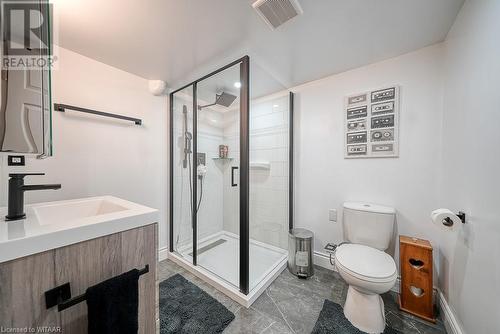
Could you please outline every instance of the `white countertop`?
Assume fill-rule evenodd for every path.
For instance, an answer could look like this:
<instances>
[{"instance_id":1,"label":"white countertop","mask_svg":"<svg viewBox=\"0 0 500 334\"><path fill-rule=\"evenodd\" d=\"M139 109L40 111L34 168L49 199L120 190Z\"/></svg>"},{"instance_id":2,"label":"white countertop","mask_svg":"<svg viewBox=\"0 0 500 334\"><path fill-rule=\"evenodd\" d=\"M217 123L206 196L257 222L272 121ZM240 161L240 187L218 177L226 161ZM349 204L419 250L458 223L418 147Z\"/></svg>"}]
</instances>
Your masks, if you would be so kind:
<instances>
[{"instance_id":1,"label":"white countertop","mask_svg":"<svg viewBox=\"0 0 500 334\"><path fill-rule=\"evenodd\" d=\"M4 221L7 213L7 208L0 208L0 263L84 241L159 222L158 210L111 196L89 198L25 205L26 219L14 221ZM96 203L102 203L96 210Z\"/></svg>"}]
</instances>

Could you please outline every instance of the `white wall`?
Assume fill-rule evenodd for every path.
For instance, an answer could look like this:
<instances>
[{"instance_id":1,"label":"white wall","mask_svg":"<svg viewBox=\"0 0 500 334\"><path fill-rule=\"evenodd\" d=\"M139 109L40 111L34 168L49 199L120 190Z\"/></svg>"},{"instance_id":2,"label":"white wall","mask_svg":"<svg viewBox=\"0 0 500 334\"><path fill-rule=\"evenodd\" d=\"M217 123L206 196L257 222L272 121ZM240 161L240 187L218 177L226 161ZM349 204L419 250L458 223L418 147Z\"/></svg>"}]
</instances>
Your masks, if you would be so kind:
<instances>
[{"instance_id":1,"label":"white wall","mask_svg":"<svg viewBox=\"0 0 500 334\"><path fill-rule=\"evenodd\" d=\"M437 171L440 159L442 104L442 45L436 45L414 52L290 89L296 93L295 114L295 225L313 230L315 237L315 250L321 253L328 242L338 243L343 240L342 215L341 208L344 201L364 201L388 205L397 209L397 233L429 239L436 248L435 254L439 254L439 239L436 234L437 228L429 219L430 212L436 208L438 178ZM396 84L401 85L400 138L400 158L354 159L344 159L343 145L344 141L344 96ZM329 222L329 209L338 209L338 223ZM393 244L389 252L394 254L398 263L398 251Z\"/></svg>"},{"instance_id":2,"label":"white wall","mask_svg":"<svg viewBox=\"0 0 500 334\"><path fill-rule=\"evenodd\" d=\"M159 241L161 247L166 246L167 236L165 213L166 204L164 193L165 148L164 125L166 110L166 97L153 97L149 92L147 80L125 72L61 48L58 63L59 67L52 72L52 101L141 118L143 122L143 126L137 126L132 123L86 115L68 110L67 113L53 112L53 135L55 156L44 160L27 159L27 167L10 168L6 166L6 158L2 156L1 167L0 194L0 206L7 206L7 185L8 173L13 171L44 172L46 176L26 177L26 183L62 183L62 189L55 191L40 191L26 192L25 197L27 203L68 199L102 195L112 195L143 204L161 210Z\"/></svg>"},{"instance_id":3,"label":"white wall","mask_svg":"<svg viewBox=\"0 0 500 334\"><path fill-rule=\"evenodd\" d=\"M500 148L500 45L498 41L500 30L500 0L466 1L447 39L445 46L445 83L444 97L442 186L438 206L467 212L467 224L457 233L442 233L440 241L440 274L439 285L450 305L462 323L463 329L468 333L498 333L500 329L500 245L500 217L498 209L500 200Z\"/></svg>"}]
</instances>

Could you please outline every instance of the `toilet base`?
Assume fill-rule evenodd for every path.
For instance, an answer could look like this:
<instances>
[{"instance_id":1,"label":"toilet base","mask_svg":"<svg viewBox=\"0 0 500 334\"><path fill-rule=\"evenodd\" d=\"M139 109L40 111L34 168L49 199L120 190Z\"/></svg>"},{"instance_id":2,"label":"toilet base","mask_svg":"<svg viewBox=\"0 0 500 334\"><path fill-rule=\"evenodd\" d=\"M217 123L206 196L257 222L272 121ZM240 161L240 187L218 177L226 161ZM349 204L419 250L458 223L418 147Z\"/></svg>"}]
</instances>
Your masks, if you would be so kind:
<instances>
[{"instance_id":1,"label":"toilet base","mask_svg":"<svg viewBox=\"0 0 500 334\"><path fill-rule=\"evenodd\" d=\"M356 290L353 286L349 286L346 301L344 307L344 315L354 326L360 330L370 334L381 333L385 330L385 322L384 303L380 295L376 294L367 294Z\"/></svg>"}]
</instances>

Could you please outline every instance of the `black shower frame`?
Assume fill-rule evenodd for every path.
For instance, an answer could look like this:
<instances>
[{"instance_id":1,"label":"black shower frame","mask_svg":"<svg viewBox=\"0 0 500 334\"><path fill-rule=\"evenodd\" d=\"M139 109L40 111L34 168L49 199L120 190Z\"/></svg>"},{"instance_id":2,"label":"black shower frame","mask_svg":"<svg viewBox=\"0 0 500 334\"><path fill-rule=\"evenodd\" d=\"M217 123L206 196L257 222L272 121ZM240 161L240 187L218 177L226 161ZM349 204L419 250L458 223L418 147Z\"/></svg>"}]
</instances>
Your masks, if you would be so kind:
<instances>
[{"instance_id":1,"label":"black shower frame","mask_svg":"<svg viewBox=\"0 0 500 334\"><path fill-rule=\"evenodd\" d=\"M169 95L169 128L170 132L169 139L169 251L174 253L174 216L173 212L174 204L174 192L173 188L174 176L173 166L174 146L173 119L174 94L189 87L193 87L193 156L197 156L197 84L202 81L240 63L240 80L241 84L240 91L240 205L240 234L240 275L239 288L244 295L249 293L249 167L249 125L250 97L249 93L250 85L250 56L244 56L200 78L173 91ZM294 95L290 92L289 99L290 121L289 132L289 229L293 229L293 99ZM193 182L192 220L193 226L193 265L197 266L197 216L195 212L197 200L197 182ZM197 169L193 168L192 180L197 180Z\"/></svg>"}]
</instances>

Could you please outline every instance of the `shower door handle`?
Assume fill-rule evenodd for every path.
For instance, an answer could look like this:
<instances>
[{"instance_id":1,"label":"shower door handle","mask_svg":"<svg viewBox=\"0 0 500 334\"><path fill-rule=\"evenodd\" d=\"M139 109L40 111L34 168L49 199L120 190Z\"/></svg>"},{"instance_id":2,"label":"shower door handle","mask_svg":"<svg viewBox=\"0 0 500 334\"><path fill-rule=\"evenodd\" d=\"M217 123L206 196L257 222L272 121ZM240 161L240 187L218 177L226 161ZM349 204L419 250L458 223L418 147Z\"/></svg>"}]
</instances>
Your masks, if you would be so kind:
<instances>
[{"instance_id":1,"label":"shower door handle","mask_svg":"<svg viewBox=\"0 0 500 334\"><path fill-rule=\"evenodd\" d=\"M234 178L234 173L236 169L237 171L238 167L236 166L232 166L231 169L231 186L234 187L239 186L237 185L239 184L235 183Z\"/></svg>"}]
</instances>

